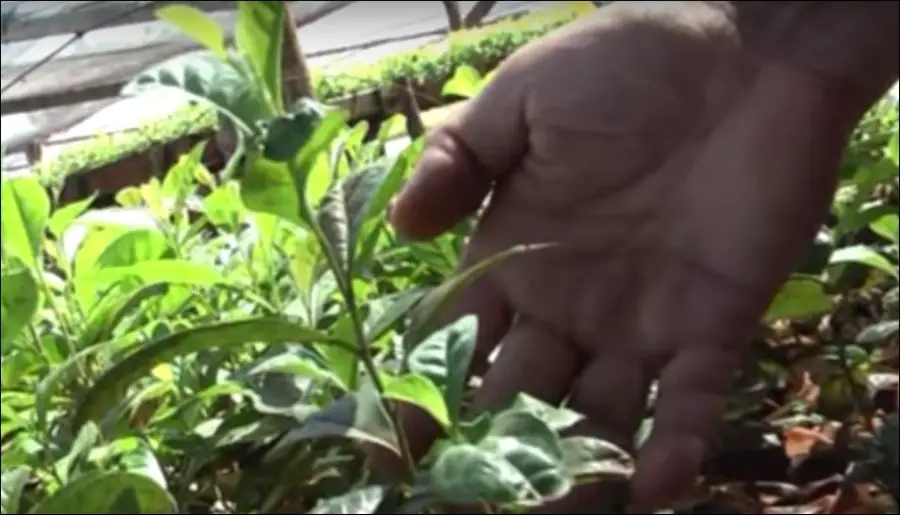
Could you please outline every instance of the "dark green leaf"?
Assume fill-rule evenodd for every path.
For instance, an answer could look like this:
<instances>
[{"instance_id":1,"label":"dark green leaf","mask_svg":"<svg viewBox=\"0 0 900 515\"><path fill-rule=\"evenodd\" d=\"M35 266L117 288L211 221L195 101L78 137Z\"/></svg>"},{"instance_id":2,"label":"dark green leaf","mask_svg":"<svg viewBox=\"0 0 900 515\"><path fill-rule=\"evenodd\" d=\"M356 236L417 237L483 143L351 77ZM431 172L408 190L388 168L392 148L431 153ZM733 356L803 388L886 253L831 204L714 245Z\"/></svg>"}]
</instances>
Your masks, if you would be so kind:
<instances>
[{"instance_id":1,"label":"dark green leaf","mask_svg":"<svg viewBox=\"0 0 900 515\"><path fill-rule=\"evenodd\" d=\"M143 302L150 298L163 295L169 291L170 285L165 283L150 283L124 295L112 295L102 298L90 311L83 331L79 339L79 349L111 339L115 330L124 318L138 309Z\"/></svg>"},{"instance_id":2,"label":"dark green leaf","mask_svg":"<svg viewBox=\"0 0 900 515\"><path fill-rule=\"evenodd\" d=\"M138 509L131 513L144 514L160 514L177 513L176 504L166 491L151 479L141 474L120 471L90 473L79 476L76 480L66 485L31 509L29 513L36 515L65 514L92 514L115 513L115 505L121 492L130 489L134 494L134 499Z\"/></svg>"},{"instance_id":3,"label":"dark green leaf","mask_svg":"<svg viewBox=\"0 0 900 515\"><path fill-rule=\"evenodd\" d=\"M434 333L408 354L408 367L412 372L419 373L427 377L442 390L451 423L455 426L459 423L466 378L475 347L478 325L477 316L468 315Z\"/></svg>"},{"instance_id":4,"label":"dark green leaf","mask_svg":"<svg viewBox=\"0 0 900 515\"><path fill-rule=\"evenodd\" d=\"M254 366L248 373L252 375L257 374L276 372L295 375L336 386L343 390L347 390L347 387L341 379L332 372L316 363L312 359L308 359L289 353L284 353L267 359Z\"/></svg>"},{"instance_id":5,"label":"dark green leaf","mask_svg":"<svg viewBox=\"0 0 900 515\"><path fill-rule=\"evenodd\" d=\"M122 514L135 514L140 513L140 501L138 500L136 491L132 487L127 487L116 495L111 505L111 513Z\"/></svg>"},{"instance_id":6,"label":"dark green leaf","mask_svg":"<svg viewBox=\"0 0 900 515\"><path fill-rule=\"evenodd\" d=\"M560 497L569 491L574 483L564 467L562 448L558 437L550 427L538 418L526 412L518 411L504 411L492 419L490 431L476 444L458 444L445 447L440 453L429 474L430 486L440 498L457 502L469 502L482 501L502 505L533 506Z\"/></svg>"},{"instance_id":7,"label":"dark green leaf","mask_svg":"<svg viewBox=\"0 0 900 515\"><path fill-rule=\"evenodd\" d=\"M379 401L379 394L371 382L364 382L359 391L349 393L302 421L300 427L289 431L270 452L269 456L272 457L299 441L319 439L326 437L341 437L360 441L373 443L399 454L397 439L390 418Z\"/></svg>"},{"instance_id":8,"label":"dark green leaf","mask_svg":"<svg viewBox=\"0 0 900 515\"><path fill-rule=\"evenodd\" d=\"M462 503L485 501L503 505L517 502L532 492L527 479L516 468L501 457L491 454L473 444L456 444L448 447L442 452L429 472L430 487L439 499Z\"/></svg>"},{"instance_id":9,"label":"dark green leaf","mask_svg":"<svg viewBox=\"0 0 900 515\"><path fill-rule=\"evenodd\" d=\"M267 131L264 146L264 157L274 162L284 162L293 159L304 145L310 140L323 117L315 111L306 109L299 112L276 117L267 122L266 127Z\"/></svg>"},{"instance_id":10,"label":"dark green leaf","mask_svg":"<svg viewBox=\"0 0 900 515\"><path fill-rule=\"evenodd\" d=\"M863 345L870 345L885 342L890 338L900 332L900 320L888 320L879 322L865 328L859 332L856 338L857 343Z\"/></svg>"},{"instance_id":11,"label":"dark green leaf","mask_svg":"<svg viewBox=\"0 0 900 515\"><path fill-rule=\"evenodd\" d=\"M376 341L387 333L395 323L402 319L423 296L427 293L428 289L413 289L382 297L370 302L370 313L366 325L368 329L367 339L371 342ZM382 305L386 305L386 309L380 309Z\"/></svg>"},{"instance_id":12,"label":"dark green leaf","mask_svg":"<svg viewBox=\"0 0 900 515\"><path fill-rule=\"evenodd\" d=\"M77 429L90 420L99 420L115 405L130 385L150 372L155 366L179 356L190 354L206 349L221 348L261 341L273 344L296 342L310 342L329 343L342 346L355 353L355 347L336 341L321 333L286 318L262 318L197 327L173 334L143 346L104 372L93 385L78 405L73 418L73 425Z\"/></svg>"},{"instance_id":13,"label":"dark green leaf","mask_svg":"<svg viewBox=\"0 0 900 515\"><path fill-rule=\"evenodd\" d=\"M261 92L252 81L252 77L248 77L249 65L238 56L231 56L227 62L208 52L194 52L172 58L142 73L124 87L123 95L136 95L159 88L171 88L182 92L191 98L205 102L215 108L237 125L244 134L250 135L256 133L256 122L274 114L268 107Z\"/></svg>"},{"instance_id":14,"label":"dark green leaf","mask_svg":"<svg viewBox=\"0 0 900 515\"><path fill-rule=\"evenodd\" d=\"M325 239L325 244L330 247L340 269L332 271L345 277L349 270L349 252L350 247L348 219L344 190L339 183L331 187L324 198L317 214L317 223L320 227Z\"/></svg>"},{"instance_id":15,"label":"dark green leaf","mask_svg":"<svg viewBox=\"0 0 900 515\"><path fill-rule=\"evenodd\" d=\"M518 245L489 257L449 278L425 295L412 311L410 326L404 336L404 345L407 350L413 348L435 330L442 312L456 297L462 290L493 267L512 257L535 251L551 248L554 244L535 244L531 245Z\"/></svg>"}]
</instances>

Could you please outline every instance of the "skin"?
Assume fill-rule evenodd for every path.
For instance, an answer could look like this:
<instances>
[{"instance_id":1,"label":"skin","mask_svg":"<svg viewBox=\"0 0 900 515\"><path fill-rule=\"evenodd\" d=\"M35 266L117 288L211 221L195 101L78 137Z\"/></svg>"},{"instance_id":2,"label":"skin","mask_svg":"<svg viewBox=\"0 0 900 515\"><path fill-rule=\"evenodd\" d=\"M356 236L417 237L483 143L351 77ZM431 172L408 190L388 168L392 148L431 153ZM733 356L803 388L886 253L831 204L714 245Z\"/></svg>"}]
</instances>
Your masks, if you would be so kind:
<instances>
[{"instance_id":1,"label":"skin","mask_svg":"<svg viewBox=\"0 0 900 515\"><path fill-rule=\"evenodd\" d=\"M392 206L391 221L399 232L413 239L433 238L489 201L468 244L464 266L516 244L556 242L559 246L506 262L465 291L446 319L474 312L479 318L479 338L473 373L484 374L474 409L503 407L520 391L554 404L564 401L588 418L575 433L604 438L629 448L642 414L650 382L659 379L654 433L639 452L631 486L634 511L646 513L673 501L691 487L719 424L733 374L765 308L809 244L826 213L834 190L838 165L848 136L864 112L897 79L899 2L617 2L520 50L504 63L494 81L451 121L431 133L415 174ZM422 456L439 432L425 414L403 405L402 417L414 454ZM591 513L601 488L585 485L539 513ZM502 342L502 351L489 367L486 358ZM397 465L383 455L379 460L389 469Z\"/></svg>"}]
</instances>

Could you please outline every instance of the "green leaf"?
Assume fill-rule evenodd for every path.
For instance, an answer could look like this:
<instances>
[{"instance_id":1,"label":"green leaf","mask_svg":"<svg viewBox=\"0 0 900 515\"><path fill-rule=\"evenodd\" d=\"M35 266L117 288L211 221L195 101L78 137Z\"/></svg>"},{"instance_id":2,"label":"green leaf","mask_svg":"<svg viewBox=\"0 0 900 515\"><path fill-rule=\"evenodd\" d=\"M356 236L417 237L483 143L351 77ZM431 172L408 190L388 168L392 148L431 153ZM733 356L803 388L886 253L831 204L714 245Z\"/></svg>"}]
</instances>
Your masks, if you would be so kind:
<instances>
[{"instance_id":1,"label":"green leaf","mask_svg":"<svg viewBox=\"0 0 900 515\"><path fill-rule=\"evenodd\" d=\"M478 325L477 316L467 315L433 334L410 352L407 357L409 370L427 377L442 390L449 416L449 420L455 428L459 423L466 378L475 347Z\"/></svg>"},{"instance_id":2,"label":"green leaf","mask_svg":"<svg viewBox=\"0 0 900 515\"><path fill-rule=\"evenodd\" d=\"M187 196L191 194L195 187L196 181L195 177L201 172L197 172L197 168L204 168L203 159L207 141L200 141L194 145L188 153L180 155L177 161L166 173L159 191L164 202L171 201L171 205L164 205L162 210L166 217L170 217L175 210L183 207Z\"/></svg>"},{"instance_id":3,"label":"green leaf","mask_svg":"<svg viewBox=\"0 0 900 515\"><path fill-rule=\"evenodd\" d=\"M403 318L422 297L427 293L427 289L418 288L393 294L373 300L369 304L369 315L366 323L367 329L367 340L371 342L377 341L389 331L393 325ZM387 305L386 309L379 309L383 305Z\"/></svg>"},{"instance_id":4,"label":"green leaf","mask_svg":"<svg viewBox=\"0 0 900 515\"><path fill-rule=\"evenodd\" d=\"M4 267L0 276L1 283L0 292L0 341L4 345L16 339L32 321L38 309L39 300L38 285L32 272L21 259L12 256L8 261L8 265Z\"/></svg>"},{"instance_id":5,"label":"green leaf","mask_svg":"<svg viewBox=\"0 0 900 515\"><path fill-rule=\"evenodd\" d=\"M780 319L799 319L811 317L828 311L831 306L831 300L825 291L824 284L814 277L795 275L785 283L771 303L763 318L764 323L769 324Z\"/></svg>"},{"instance_id":6,"label":"green leaf","mask_svg":"<svg viewBox=\"0 0 900 515\"><path fill-rule=\"evenodd\" d=\"M161 465L150 445L143 440L138 440L136 448L130 450L121 456L120 461L125 470L146 476L155 482L163 489L167 489L167 482Z\"/></svg>"},{"instance_id":7,"label":"green leaf","mask_svg":"<svg viewBox=\"0 0 900 515\"><path fill-rule=\"evenodd\" d=\"M339 113L329 113L322 120L297 154L287 163L280 163L260 157L252 159L247 172L241 179L241 193L243 201L247 208L255 211L273 214L296 223L305 222L309 224L313 220L305 220L301 217L303 205L316 205L331 183L331 176L323 177L325 183L321 190L312 187L317 177L313 177L318 170L317 164L322 161L327 162L327 154L333 141L345 127L343 116ZM310 195L311 190L315 190L316 195Z\"/></svg>"},{"instance_id":8,"label":"green leaf","mask_svg":"<svg viewBox=\"0 0 900 515\"><path fill-rule=\"evenodd\" d=\"M390 417L381 404L378 391L370 381L364 381L358 392L350 392L303 420L298 428L289 431L268 454L270 459L300 441L318 439L328 437L341 437L375 444L399 454L399 446Z\"/></svg>"},{"instance_id":9,"label":"green leaf","mask_svg":"<svg viewBox=\"0 0 900 515\"><path fill-rule=\"evenodd\" d=\"M900 217L896 214L888 214L882 216L870 224L870 229L877 234L893 243L900 243Z\"/></svg>"},{"instance_id":10,"label":"green leaf","mask_svg":"<svg viewBox=\"0 0 900 515\"><path fill-rule=\"evenodd\" d=\"M900 163L900 132L897 132L895 128L895 131L889 143L885 149L885 155L893 165L895 169L898 167L898 163Z\"/></svg>"},{"instance_id":11,"label":"green leaf","mask_svg":"<svg viewBox=\"0 0 900 515\"><path fill-rule=\"evenodd\" d=\"M574 477L585 476L599 476L604 479L627 479L634 473L634 463L631 457L625 451L611 443L595 438L580 436L566 437L560 441L565 467L570 476Z\"/></svg>"},{"instance_id":12,"label":"green leaf","mask_svg":"<svg viewBox=\"0 0 900 515\"><path fill-rule=\"evenodd\" d=\"M388 178L388 171L385 167L378 165L373 165L355 172L342 181L348 224L348 239L351 246L349 250L351 259L355 253L355 248L364 223L374 216L383 214L386 203L382 205L380 211L373 211L373 202L381 203L379 197L386 178Z\"/></svg>"},{"instance_id":13,"label":"green leaf","mask_svg":"<svg viewBox=\"0 0 900 515\"><path fill-rule=\"evenodd\" d=\"M317 223L321 229L325 240L325 244L329 246L337 261L336 266L341 268L332 271L336 274L346 277L349 271L349 258L350 248L349 225L344 189L339 182L329 190L322 202L317 214Z\"/></svg>"},{"instance_id":14,"label":"green leaf","mask_svg":"<svg viewBox=\"0 0 900 515\"><path fill-rule=\"evenodd\" d=\"M442 96L456 96L466 98L474 97L480 90L482 86L482 77L479 71L470 65L459 65L456 69L453 75L444 85L442 89Z\"/></svg>"},{"instance_id":15,"label":"green leaf","mask_svg":"<svg viewBox=\"0 0 900 515\"><path fill-rule=\"evenodd\" d=\"M439 322L441 313L456 297L461 291L482 275L507 259L527 253L552 248L555 244L532 244L530 245L518 245L489 257L450 277L423 297L412 312L410 326L404 336L404 345L406 349L411 349L433 332Z\"/></svg>"},{"instance_id":16,"label":"green leaf","mask_svg":"<svg viewBox=\"0 0 900 515\"><path fill-rule=\"evenodd\" d=\"M247 173L242 176L240 192L243 204L250 210L274 215L296 224L301 223L300 211L301 199L300 192L302 187L296 183L287 164L271 161L261 157L256 157L248 166Z\"/></svg>"},{"instance_id":17,"label":"green leaf","mask_svg":"<svg viewBox=\"0 0 900 515\"><path fill-rule=\"evenodd\" d=\"M73 472L77 471L79 466L84 462L95 445L99 443L101 435L98 426L92 423L88 423L81 427L67 454L60 461L55 464L56 474L61 478L63 482L68 482Z\"/></svg>"},{"instance_id":18,"label":"green leaf","mask_svg":"<svg viewBox=\"0 0 900 515\"><path fill-rule=\"evenodd\" d=\"M158 8L155 13L157 18L173 25L192 39L206 48L219 58L224 60L227 56L225 45L225 36L223 28L213 19L198 9L185 4L168 5Z\"/></svg>"},{"instance_id":19,"label":"green leaf","mask_svg":"<svg viewBox=\"0 0 900 515\"><path fill-rule=\"evenodd\" d=\"M345 391L347 390L347 385L334 373L318 365L310 359L305 359L299 356L289 353L285 353L267 359L253 367L248 373L252 375L257 374L276 372L291 374L333 385Z\"/></svg>"},{"instance_id":20,"label":"green leaf","mask_svg":"<svg viewBox=\"0 0 900 515\"><path fill-rule=\"evenodd\" d=\"M37 385L35 397L35 415L38 429L47 430L47 421L48 407L51 401L51 395L58 382L74 369L76 366L89 356L104 348L98 345L85 348L71 355L61 364L52 368L40 381Z\"/></svg>"},{"instance_id":21,"label":"green leaf","mask_svg":"<svg viewBox=\"0 0 900 515\"><path fill-rule=\"evenodd\" d=\"M239 1L235 31L235 46L246 58L263 84L272 104L277 111L282 111L284 107L281 91L281 64L284 17L284 3L280 1Z\"/></svg>"},{"instance_id":22,"label":"green leaf","mask_svg":"<svg viewBox=\"0 0 900 515\"><path fill-rule=\"evenodd\" d=\"M870 345L885 342L890 338L900 332L900 320L888 320L873 324L865 328L856 335L856 343L863 345Z\"/></svg>"},{"instance_id":23,"label":"green leaf","mask_svg":"<svg viewBox=\"0 0 900 515\"><path fill-rule=\"evenodd\" d=\"M140 502L134 489L130 487L126 487L117 494L111 506L111 511L114 513L140 513Z\"/></svg>"},{"instance_id":24,"label":"green leaf","mask_svg":"<svg viewBox=\"0 0 900 515\"><path fill-rule=\"evenodd\" d=\"M312 514L374 514L384 498L385 490L382 486L375 485L359 488L346 493L342 495L318 501L314 509L308 513Z\"/></svg>"},{"instance_id":25,"label":"green leaf","mask_svg":"<svg viewBox=\"0 0 900 515\"><path fill-rule=\"evenodd\" d=\"M445 428L449 428L451 424L447 405L440 389L427 377L420 374L412 373L397 377L385 375L382 378L384 389L383 395L388 398L418 406L428 413Z\"/></svg>"},{"instance_id":26,"label":"green leaf","mask_svg":"<svg viewBox=\"0 0 900 515\"><path fill-rule=\"evenodd\" d=\"M291 162L291 173L299 187L298 191L310 206L318 205L321 198L333 182L333 176L328 165L329 161L328 157L334 142L346 129L346 123L344 115L338 111L325 112L321 121L317 126L312 136L303 146L300 151Z\"/></svg>"},{"instance_id":27,"label":"green leaf","mask_svg":"<svg viewBox=\"0 0 900 515\"><path fill-rule=\"evenodd\" d=\"M830 265L850 263L861 264L881 271L896 279L900 279L900 272L895 264L893 264L886 258L870 247L863 245L854 245L836 250L831 256L829 263Z\"/></svg>"},{"instance_id":28,"label":"green leaf","mask_svg":"<svg viewBox=\"0 0 900 515\"><path fill-rule=\"evenodd\" d=\"M97 194L95 193L90 196L81 200L64 206L56 210L52 215L48 224L48 230L55 238L60 238L66 229L80 216L87 210L96 198Z\"/></svg>"},{"instance_id":29,"label":"green leaf","mask_svg":"<svg viewBox=\"0 0 900 515\"><path fill-rule=\"evenodd\" d=\"M562 450L557 436L551 427L538 417L526 411L505 410L492 418L489 432L482 442L494 437L514 437L519 439L523 442L541 449L549 455L558 458L562 459Z\"/></svg>"},{"instance_id":30,"label":"green leaf","mask_svg":"<svg viewBox=\"0 0 900 515\"><path fill-rule=\"evenodd\" d=\"M117 293L124 296L127 292L145 285L156 283L165 283L171 285L184 285L200 287L222 286L227 288L231 286L227 278L211 264L185 260L165 259L142 261L131 265L105 268L89 275L76 277L76 290L79 301L84 308L93 310L100 294L114 285L124 285L128 288L119 289ZM178 292L172 290L158 302L165 304L170 296L181 298Z\"/></svg>"},{"instance_id":31,"label":"green leaf","mask_svg":"<svg viewBox=\"0 0 900 515\"><path fill-rule=\"evenodd\" d=\"M213 107L231 120L246 135L256 134L256 122L274 114L267 105L262 93L252 81L252 77L248 76L249 66L240 56L231 56L227 62L208 52L195 52L172 58L142 73L126 85L122 95L137 95L160 88L168 88L180 91L190 98L201 101Z\"/></svg>"},{"instance_id":32,"label":"green leaf","mask_svg":"<svg viewBox=\"0 0 900 515\"><path fill-rule=\"evenodd\" d=\"M551 405L527 394L523 393L519 393L511 405L509 410L513 411L526 412L541 420L556 432L560 432L570 428L583 419L584 416L576 412L566 408Z\"/></svg>"},{"instance_id":33,"label":"green leaf","mask_svg":"<svg viewBox=\"0 0 900 515\"><path fill-rule=\"evenodd\" d=\"M468 444L449 445L440 452L429 474L429 485L440 498L457 502L474 502L481 501L501 505L534 506L550 500L559 498L570 490L573 484L563 465L563 453L558 438L552 430L539 419L525 412L504 412L492 421L492 426L487 436L476 445Z\"/></svg>"},{"instance_id":34,"label":"green leaf","mask_svg":"<svg viewBox=\"0 0 900 515\"><path fill-rule=\"evenodd\" d=\"M124 295L112 295L102 298L89 312L85 326L79 338L79 349L111 339L116 328L125 317L135 311L147 299L165 294L169 291L170 285L165 283L152 283L140 287L135 290Z\"/></svg>"},{"instance_id":35,"label":"green leaf","mask_svg":"<svg viewBox=\"0 0 900 515\"><path fill-rule=\"evenodd\" d=\"M317 110L309 109L304 109L299 112L273 118L266 124L266 139L264 143L264 157L274 162L284 162L293 159L314 134L317 127L323 117Z\"/></svg>"},{"instance_id":36,"label":"green leaf","mask_svg":"<svg viewBox=\"0 0 900 515\"><path fill-rule=\"evenodd\" d=\"M141 261L127 266L120 266L103 269L90 277L90 281L99 285L113 283L128 277L139 279L143 284L157 283L180 284L199 286L225 285L230 282L220 271L205 263L185 260L167 259Z\"/></svg>"},{"instance_id":37,"label":"green leaf","mask_svg":"<svg viewBox=\"0 0 900 515\"><path fill-rule=\"evenodd\" d=\"M231 232L237 232L246 210L241 199L239 185L236 181L228 181L218 187L203 199L203 212L213 225Z\"/></svg>"},{"instance_id":38,"label":"green leaf","mask_svg":"<svg viewBox=\"0 0 900 515\"><path fill-rule=\"evenodd\" d=\"M501 457L492 454L472 444L458 444L444 448L429 472L429 486L437 498L458 503L470 503L485 501L501 505L516 503L532 493L527 478L512 465Z\"/></svg>"},{"instance_id":39,"label":"green leaf","mask_svg":"<svg viewBox=\"0 0 900 515\"><path fill-rule=\"evenodd\" d=\"M111 409L133 383L146 375L155 367L176 357L195 353L202 350L240 345L252 342L262 341L272 344L295 342L317 342L339 345L355 353L355 347L332 339L325 335L305 326L283 318L269 317L197 327L173 334L143 346L126 357L104 372L91 387L77 407L73 419L73 426L77 429L90 420L99 420Z\"/></svg>"},{"instance_id":40,"label":"green leaf","mask_svg":"<svg viewBox=\"0 0 900 515\"><path fill-rule=\"evenodd\" d=\"M133 491L138 514L156 514L177 513L176 503L167 492L151 479L141 474L121 471L112 471L108 472L95 472L82 475L33 507L29 512L34 515L46 514L75 513L91 514L116 513L115 506L121 492L129 489Z\"/></svg>"},{"instance_id":41,"label":"green leaf","mask_svg":"<svg viewBox=\"0 0 900 515\"><path fill-rule=\"evenodd\" d=\"M103 268L130 266L139 263L163 258L171 249L166 237L158 229L144 228L129 228L124 230L114 231L108 230L91 232L91 237L86 238L75 256L74 269L79 276L85 276Z\"/></svg>"},{"instance_id":42,"label":"green leaf","mask_svg":"<svg viewBox=\"0 0 900 515\"><path fill-rule=\"evenodd\" d=\"M0 239L4 252L8 256L16 256L33 269L39 266L38 257L43 235L50 213L50 200L36 174L8 179L4 178L0 184Z\"/></svg>"},{"instance_id":43,"label":"green leaf","mask_svg":"<svg viewBox=\"0 0 900 515\"><path fill-rule=\"evenodd\" d=\"M19 508L20 502L24 488L29 478L29 470L24 467L16 467L9 470L4 470L0 479L0 513L7 515L11 515L19 513Z\"/></svg>"}]
</instances>

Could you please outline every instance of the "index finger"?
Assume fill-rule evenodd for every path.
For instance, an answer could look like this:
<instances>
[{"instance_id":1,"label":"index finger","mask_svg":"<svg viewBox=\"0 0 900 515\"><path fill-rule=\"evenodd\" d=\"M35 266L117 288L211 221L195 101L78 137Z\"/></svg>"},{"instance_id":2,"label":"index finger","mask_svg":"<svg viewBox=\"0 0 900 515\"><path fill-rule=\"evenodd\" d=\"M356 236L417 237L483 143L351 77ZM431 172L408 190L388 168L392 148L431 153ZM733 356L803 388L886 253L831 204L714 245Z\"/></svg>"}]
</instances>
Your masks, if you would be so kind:
<instances>
[{"instance_id":1,"label":"index finger","mask_svg":"<svg viewBox=\"0 0 900 515\"><path fill-rule=\"evenodd\" d=\"M470 100L446 122L429 134L413 175L394 203L390 215L391 222L400 233L411 239L429 239L447 230L464 217L473 214L481 205L496 180L517 167L525 152L527 139L524 110L525 91L527 82L521 54L514 54L499 67L496 75L477 96Z\"/></svg>"}]
</instances>

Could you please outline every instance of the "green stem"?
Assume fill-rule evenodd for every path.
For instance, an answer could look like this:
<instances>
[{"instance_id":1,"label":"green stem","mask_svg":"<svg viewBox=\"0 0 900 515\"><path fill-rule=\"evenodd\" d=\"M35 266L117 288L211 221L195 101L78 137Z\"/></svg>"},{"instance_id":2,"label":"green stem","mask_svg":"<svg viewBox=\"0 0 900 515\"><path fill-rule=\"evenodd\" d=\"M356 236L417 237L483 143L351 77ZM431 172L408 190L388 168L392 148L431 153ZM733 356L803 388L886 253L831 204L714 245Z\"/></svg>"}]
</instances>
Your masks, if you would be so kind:
<instances>
[{"instance_id":1,"label":"green stem","mask_svg":"<svg viewBox=\"0 0 900 515\"><path fill-rule=\"evenodd\" d=\"M48 364L52 364L52 360L46 353L46 351L42 344L42 341L32 323L28 323L27 326L37 354L44 357Z\"/></svg>"},{"instance_id":2,"label":"green stem","mask_svg":"<svg viewBox=\"0 0 900 515\"><path fill-rule=\"evenodd\" d=\"M76 339L74 330L70 325L68 319L64 317L61 311L56 304L56 299L47 282L44 276L42 267L40 265L40 255L37 260L35 275L40 289L47 299L47 303L57 320L64 337L69 355L74 355L78 350L75 343ZM82 363L79 362L76 367L80 376L79 380L86 380L88 375Z\"/></svg>"},{"instance_id":3,"label":"green stem","mask_svg":"<svg viewBox=\"0 0 900 515\"><path fill-rule=\"evenodd\" d=\"M397 436L401 454L411 474L415 473L416 468L407 437L400 423L399 416L396 409L384 395L384 386L378 374L363 328L352 287L352 282L348 281L349 273L345 274L341 263L316 220L310 207L304 195L301 199L301 210L313 231L319 244L323 250L330 269L335 276L336 282L348 308L359 353L359 359L353 361L350 389L355 390L357 386L358 370L360 361L371 378L378 393L379 402L389 417L394 432Z\"/></svg>"}]
</instances>

